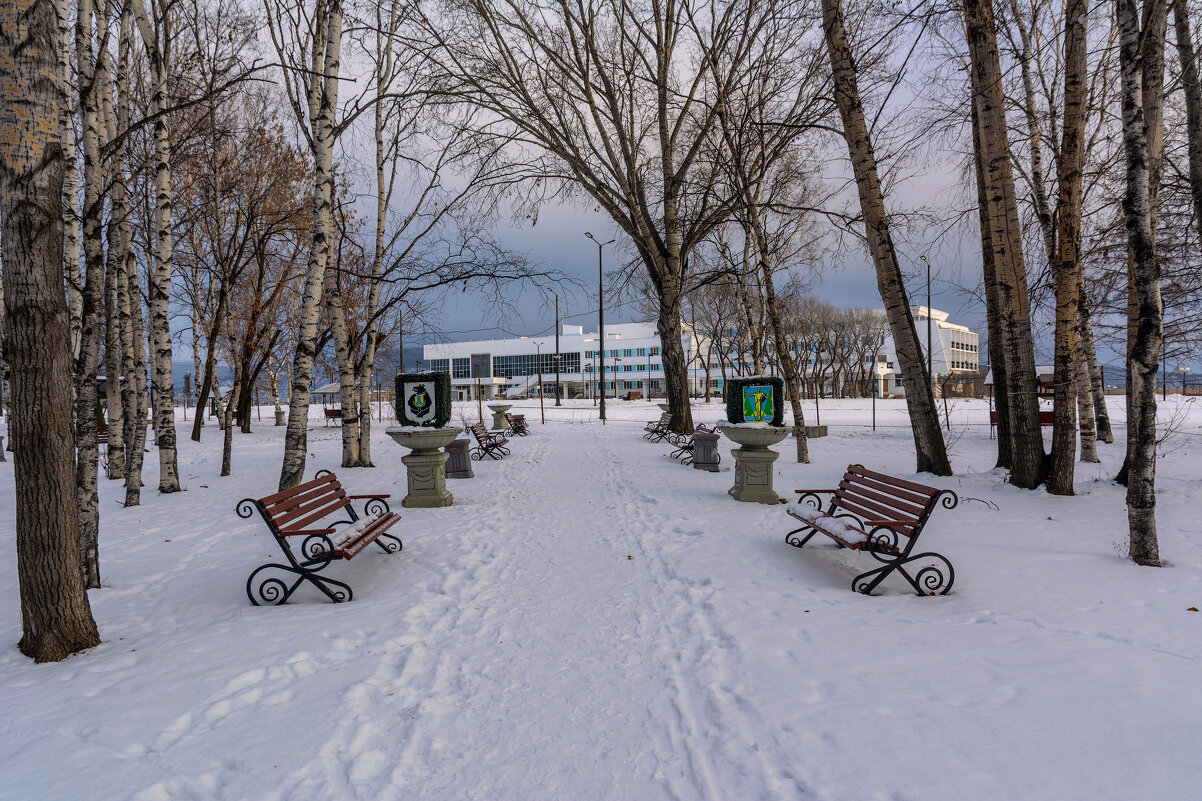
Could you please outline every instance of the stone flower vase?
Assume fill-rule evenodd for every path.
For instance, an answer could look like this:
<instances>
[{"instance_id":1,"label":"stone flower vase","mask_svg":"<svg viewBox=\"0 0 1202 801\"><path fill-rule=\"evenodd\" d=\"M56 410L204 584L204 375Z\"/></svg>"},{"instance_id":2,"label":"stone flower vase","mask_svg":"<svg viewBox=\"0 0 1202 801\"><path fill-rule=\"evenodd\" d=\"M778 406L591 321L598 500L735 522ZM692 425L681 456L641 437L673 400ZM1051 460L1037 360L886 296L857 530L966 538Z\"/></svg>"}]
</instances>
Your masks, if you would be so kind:
<instances>
[{"instance_id":1,"label":"stone flower vase","mask_svg":"<svg viewBox=\"0 0 1202 801\"><path fill-rule=\"evenodd\" d=\"M401 502L405 508L421 507L426 508L451 506L454 498L446 487L445 465L449 455L441 449L453 441L462 430L458 427L426 428L407 426L386 429L386 433L398 444L412 451L400 459L406 465L408 493Z\"/></svg>"},{"instance_id":2,"label":"stone flower vase","mask_svg":"<svg viewBox=\"0 0 1202 801\"><path fill-rule=\"evenodd\" d=\"M776 504L781 501L773 486L773 464L779 455L769 448L789 436L789 429L767 425L747 425L735 426L728 423L718 425L718 431L740 446L732 451L735 461L735 485L727 492L738 501Z\"/></svg>"}]
</instances>

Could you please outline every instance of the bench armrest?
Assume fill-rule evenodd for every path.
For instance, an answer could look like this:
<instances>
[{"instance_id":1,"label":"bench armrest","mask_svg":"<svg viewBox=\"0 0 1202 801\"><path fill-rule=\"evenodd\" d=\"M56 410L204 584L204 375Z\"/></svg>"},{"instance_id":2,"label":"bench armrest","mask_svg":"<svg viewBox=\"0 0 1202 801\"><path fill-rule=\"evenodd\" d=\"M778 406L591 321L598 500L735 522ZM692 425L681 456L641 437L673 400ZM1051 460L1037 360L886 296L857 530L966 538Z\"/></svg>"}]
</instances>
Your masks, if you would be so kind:
<instances>
[{"instance_id":1,"label":"bench armrest","mask_svg":"<svg viewBox=\"0 0 1202 801\"><path fill-rule=\"evenodd\" d=\"M363 495L351 495L345 496L349 499L366 499L385 498L389 498L392 496L389 494L365 494Z\"/></svg>"},{"instance_id":2,"label":"bench armrest","mask_svg":"<svg viewBox=\"0 0 1202 801\"><path fill-rule=\"evenodd\" d=\"M320 535L327 535L335 533L337 529L331 528L327 528L325 529L301 530L283 530L279 532L281 536L297 536Z\"/></svg>"}]
</instances>

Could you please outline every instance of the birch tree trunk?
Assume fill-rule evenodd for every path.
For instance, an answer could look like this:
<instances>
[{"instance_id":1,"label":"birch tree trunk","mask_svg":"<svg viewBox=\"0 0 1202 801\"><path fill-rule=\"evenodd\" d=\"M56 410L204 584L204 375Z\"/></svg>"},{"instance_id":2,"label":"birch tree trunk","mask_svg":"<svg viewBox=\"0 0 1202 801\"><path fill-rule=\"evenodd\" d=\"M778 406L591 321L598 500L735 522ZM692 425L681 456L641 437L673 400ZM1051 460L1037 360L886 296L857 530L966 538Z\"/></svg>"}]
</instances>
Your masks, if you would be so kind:
<instances>
[{"instance_id":1,"label":"birch tree trunk","mask_svg":"<svg viewBox=\"0 0 1202 801\"><path fill-rule=\"evenodd\" d=\"M58 111L59 135L65 156L65 168L63 190L64 248L64 273L68 303L71 351L73 362L78 360L79 352L80 328L82 323L82 293L80 272L79 217L79 187L74 119L70 100L74 94L71 71L71 34L69 0L56 0L58 32L58 72L61 83L60 96L62 100Z\"/></svg>"},{"instance_id":2,"label":"birch tree trunk","mask_svg":"<svg viewBox=\"0 0 1202 801\"><path fill-rule=\"evenodd\" d=\"M38 662L57 661L101 642L86 593L79 545L77 501L74 478L75 442L72 420L72 365L68 316L63 290L63 184L65 152L58 138L61 83L46 76L58 76L59 35L55 5L51 0L12 0L0 6L0 110L0 258L4 265L6 352L12 371L11 435L14 442L15 538L22 623L21 652Z\"/></svg>"},{"instance_id":3,"label":"birch tree trunk","mask_svg":"<svg viewBox=\"0 0 1202 801\"><path fill-rule=\"evenodd\" d=\"M1012 462L1010 482L1020 487L1032 489L1044 481L1045 457L1039 418L1038 393L1026 276L1017 202L1006 123L1001 72L991 0L965 0L964 7L971 66L972 89L978 118L991 246L995 270L1001 339L1001 354L1004 362Z\"/></svg>"},{"instance_id":4,"label":"birch tree trunk","mask_svg":"<svg viewBox=\"0 0 1202 801\"><path fill-rule=\"evenodd\" d=\"M918 471L950 476L952 472L940 427L930 378L927 374L903 279L892 240L873 148L859 93L856 67L844 26L841 0L822 0L824 33L832 67L834 93L842 121L865 222L866 236L876 272L878 287L889 321L901 372L907 382L905 395L915 442Z\"/></svg>"},{"instance_id":5,"label":"birch tree trunk","mask_svg":"<svg viewBox=\"0 0 1202 801\"><path fill-rule=\"evenodd\" d=\"M104 266L104 245L102 233L103 199L100 150L100 123L97 105L99 87L108 83L107 75L97 67L97 58L93 50L93 8L90 0L80 0L76 23L77 66L79 75L79 96L83 146L84 186L82 222L85 276L82 292L82 309L78 358L75 367L76 433L78 444L76 479L79 522L78 533L86 584L90 589L100 587L98 559L98 477L97 382L100 335L99 304Z\"/></svg>"},{"instance_id":6,"label":"birch tree trunk","mask_svg":"<svg viewBox=\"0 0 1202 801\"><path fill-rule=\"evenodd\" d=\"M336 263L328 263L325 270L325 295L339 375L339 382L341 413L342 467L359 467L359 431L354 362L351 351L341 288L340 266Z\"/></svg>"},{"instance_id":7,"label":"birch tree trunk","mask_svg":"<svg viewBox=\"0 0 1202 801\"><path fill-rule=\"evenodd\" d=\"M174 418L172 362L169 310L171 275L173 268L171 146L166 115L169 104L167 81L168 69L168 47L172 39L169 12L165 10L155 29L141 0L131 0L134 17L142 38L150 66L152 85L151 95L152 131L154 146L155 199L154 208L154 252L148 279L148 306L151 335L152 401L156 444L159 455L159 491L166 494L180 491Z\"/></svg>"},{"instance_id":8,"label":"birch tree trunk","mask_svg":"<svg viewBox=\"0 0 1202 801\"><path fill-rule=\"evenodd\" d=\"M1188 147L1188 169L1195 222L1202 237L1202 84L1200 84L1196 54L1193 44L1187 0L1175 0L1172 7L1176 34L1176 42L1181 68L1181 79L1186 105L1186 123Z\"/></svg>"},{"instance_id":9,"label":"birch tree trunk","mask_svg":"<svg viewBox=\"0 0 1202 801\"><path fill-rule=\"evenodd\" d=\"M1114 439L1105 398L1105 389L1093 337L1091 317L1088 300L1082 291L1080 303L1080 333L1083 355L1085 359L1093 402L1098 439L1107 444L1113 443Z\"/></svg>"},{"instance_id":10,"label":"birch tree trunk","mask_svg":"<svg viewBox=\"0 0 1202 801\"><path fill-rule=\"evenodd\" d=\"M118 275L129 253L122 249L118 222L127 219L128 212L123 143L109 153L106 175L109 190L110 212L107 230L108 245L104 273L104 331L107 408L108 442L107 479L124 479L125 421L122 388L122 366L118 292ZM112 86L107 81L103 88L102 108L107 140L116 144L118 128L128 130L128 109L114 111ZM128 82L128 41L119 37L117 66L110 77L118 83Z\"/></svg>"},{"instance_id":11,"label":"birch tree trunk","mask_svg":"<svg viewBox=\"0 0 1202 801\"><path fill-rule=\"evenodd\" d=\"M316 354L317 327L324 277L330 258L332 231L334 116L337 110L342 20L341 0L317 0L318 9L313 51L313 77L310 81L309 102L309 123L312 127L311 146L314 158L313 235L303 289L296 346L289 386L289 412L279 487L286 490L303 480L306 460L308 416L313 366Z\"/></svg>"},{"instance_id":12,"label":"birch tree trunk","mask_svg":"<svg viewBox=\"0 0 1202 801\"><path fill-rule=\"evenodd\" d=\"M1057 202L1056 258L1053 263L1056 303L1054 373L1054 419L1048 490L1051 494L1072 495L1077 445L1079 381L1081 359L1079 335L1079 302L1082 283L1082 267L1080 250L1086 104L1088 70L1086 32L1089 0L1068 0L1065 6L1064 53L1064 120L1058 168L1059 196Z\"/></svg>"},{"instance_id":13,"label":"birch tree trunk","mask_svg":"<svg viewBox=\"0 0 1202 801\"><path fill-rule=\"evenodd\" d=\"M1126 189L1123 200L1131 280L1129 290L1136 316L1129 339L1127 400L1128 412L1127 443L1127 500L1131 559L1140 565L1160 566L1155 513L1156 411L1155 382L1163 341L1163 310L1160 294L1160 267L1155 249L1151 200L1152 161L1149 128L1145 115L1144 79L1148 66L1142 44L1139 10L1135 0L1116 0L1122 98L1123 146L1126 169ZM1148 0L1144 14L1154 28L1159 0Z\"/></svg>"}]
</instances>

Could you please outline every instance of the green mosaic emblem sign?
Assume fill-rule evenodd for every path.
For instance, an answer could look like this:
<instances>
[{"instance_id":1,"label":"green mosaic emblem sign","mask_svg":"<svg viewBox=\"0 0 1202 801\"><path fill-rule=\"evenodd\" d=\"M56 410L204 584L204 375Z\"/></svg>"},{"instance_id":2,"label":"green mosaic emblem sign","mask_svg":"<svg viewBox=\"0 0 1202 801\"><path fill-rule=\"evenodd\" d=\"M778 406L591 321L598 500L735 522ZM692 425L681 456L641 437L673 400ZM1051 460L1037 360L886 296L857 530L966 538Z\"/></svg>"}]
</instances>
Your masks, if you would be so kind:
<instances>
[{"instance_id":1,"label":"green mosaic emblem sign","mask_svg":"<svg viewBox=\"0 0 1202 801\"><path fill-rule=\"evenodd\" d=\"M771 422L774 416L774 387L761 385L743 386L743 422Z\"/></svg>"},{"instance_id":2,"label":"green mosaic emblem sign","mask_svg":"<svg viewBox=\"0 0 1202 801\"><path fill-rule=\"evenodd\" d=\"M776 426L783 426L783 411L784 383L780 377L761 375L729 378L725 383L726 420L732 424L755 423Z\"/></svg>"}]
</instances>

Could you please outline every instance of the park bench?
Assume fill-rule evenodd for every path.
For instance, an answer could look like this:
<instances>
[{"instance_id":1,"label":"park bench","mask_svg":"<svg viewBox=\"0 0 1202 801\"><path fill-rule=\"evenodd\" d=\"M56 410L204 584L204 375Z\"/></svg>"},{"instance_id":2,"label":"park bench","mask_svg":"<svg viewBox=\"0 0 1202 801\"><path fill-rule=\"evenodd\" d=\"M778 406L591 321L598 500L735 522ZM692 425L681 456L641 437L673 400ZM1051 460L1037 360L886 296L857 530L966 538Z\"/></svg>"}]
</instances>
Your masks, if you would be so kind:
<instances>
[{"instance_id":1,"label":"park bench","mask_svg":"<svg viewBox=\"0 0 1202 801\"><path fill-rule=\"evenodd\" d=\"M1052 427L1054 424L1054 411L1050 410L1041 410L1039 413L1040 427ZM997 414L996 410L990 410L990 426L997 426Z\"/></svg>"},{"instance_id":2,"label":"park bench","mask_svg":"<svg viewBox=\"0 0 1202 801\"><path fill-rule=\"evenodd\" d=\"M916 543L937 504L949 509L959 504L955 492L942 490L869 470L858 464L849 465L836 489L796 490L801 497L787 513L806 525L787 533L785 540L789 544L801 549L817 532L826 535L840 547L867 552L883 565L854 577L852 584L854 590L869 595L893 570L899 572L919 595L948 594L954 581L954 571L949 560L934 552L915 553ZM912 574L904 566L919 560L936 560L941 563L928 564ZM832 495L828 508L822 510L822 495Z\"/></svg>"},{"instance_id":3,"label":"park bench","mask_svg":"<svg viewBox=\"0 0 1202 801\"><path fill-rule=\"evenodd\" d=\"M284 604L304 581L310 582L334 602L352 600L352 590L348 584L317 574L339 558L350 560L374 542L388 554L402 550L402 541L386 532L402 518L390 510L386 501L388 494L348 495L334 473L321 470L313 480L259 499L246 498L238 502L235 513L245 519L258 510L287 560L287 564L272 561L253 570L247 581L246 590L252 604L270 603ZM265 571L281 571L296 577L287 579L274 575L258 576ZM352 504L352 500L364 500L363 517L359 517ZM347 518L330 521L329 516L345 514ZM296 538L301 538L299 547L291 544Z\"/></svg>"},{"instance_id":4,"label":"park bench","mask_svg":"<svg viewBox=\"0 0 1202 801\"><path fill-rule=\"evenodd\" d=\"M669 441L673 444L678 446L674 451L670 453L670 457L674 459L681 459L681 465L688 465L692 462L695 448L695 444L694 437L696 432L714 433L703 424L699 424L695 430L694 435L678 435L674 438L669 437Z\"/></svg>"},{"instance_id":5,"label":"park bench","mask_svg":"<svg viewBox=\"0 0 1202 801\"><path fill-rule=\"evenodd\" d=\"M339 422L337 423L341 426L342 412L340 408L327 408L323 410L327 427L332 419Z\"/></svg>"},{"instance_id":6,"label":"park bench","mask_svg":"<svg viewBox=\"0 0 1202 801\"><path fill-rule=\"evenodd\" d=\"M509 427L505 433L509 435L526 436L529 434L525 415L506 412L504 415Z\"/></svg>"},{"instance_id":7,"label":"park bench","mask_svg":"<svg viewBox=\"0 0 1202 801\"><path fill-rule=\"evenodd\" d=\"M470 451L470 459L478 461L482 460L486 455L497 460L509 455L510 451L504 446L510 441L504 437L504 432L487 430L481 422L468 427L479 445Z\"/></svg>"},{"instance_id":8,"label":"park bench","mask_svg":"<svg viewBox=\"0 0 1202 801\"><path fill-rule=\"evenodd\" d=\"M671 434L669 427L672 417L671 413L664 411L658 421L650 421L645 425L643 438L652 442L658 442Z\"/></svg>"}]
</instances>

